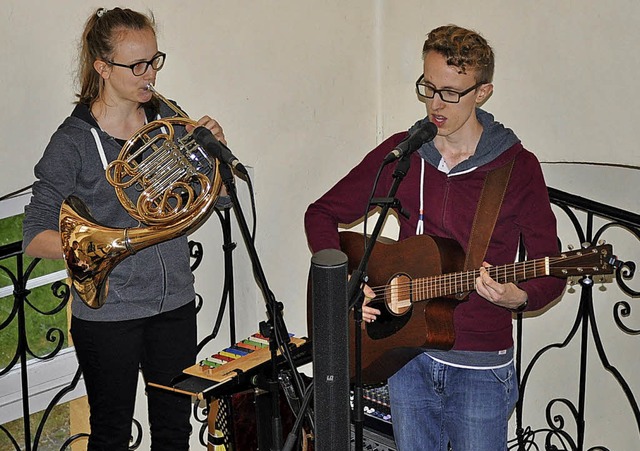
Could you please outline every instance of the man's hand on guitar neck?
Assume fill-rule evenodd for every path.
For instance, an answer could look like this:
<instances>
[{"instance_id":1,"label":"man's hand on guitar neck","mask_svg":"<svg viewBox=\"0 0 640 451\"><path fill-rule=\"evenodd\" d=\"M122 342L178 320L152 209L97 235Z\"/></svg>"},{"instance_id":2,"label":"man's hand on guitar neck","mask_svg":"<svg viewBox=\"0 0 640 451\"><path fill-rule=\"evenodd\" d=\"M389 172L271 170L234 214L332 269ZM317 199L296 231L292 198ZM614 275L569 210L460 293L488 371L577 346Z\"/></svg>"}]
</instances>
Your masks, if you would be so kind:
<instances>
[{"instance_id":1,"label":"man's hand on guitar neck","mask_svg":"<svg viewBox=\"0 0 640 451\"><path fill-rule=\"evenodd\" d=\"M487 270L491 265L483 261L483 265L480 269L480 275L476 279L475 287L478 294L489 301L497 305L513 311L521 311L521 308L526 305L528 298L527 293L519 288L515 284L510 282L505 284L498 283L490 276Z\"/></svg>"}]
</instances>

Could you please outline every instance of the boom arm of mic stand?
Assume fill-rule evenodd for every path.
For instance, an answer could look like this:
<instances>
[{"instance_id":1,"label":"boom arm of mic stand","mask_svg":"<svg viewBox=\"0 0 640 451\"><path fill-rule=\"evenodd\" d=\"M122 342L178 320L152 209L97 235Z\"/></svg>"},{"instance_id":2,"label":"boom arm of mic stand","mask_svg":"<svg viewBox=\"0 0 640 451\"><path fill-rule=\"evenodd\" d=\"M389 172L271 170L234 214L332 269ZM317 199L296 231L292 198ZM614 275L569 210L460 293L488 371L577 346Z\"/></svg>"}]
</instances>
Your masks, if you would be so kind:
<instances>
[{"instance_id":1,"label":"boom arm of mic stand","mask_svg":"<svg viewBox=\"0 0 640 451\"><path fill-rule=\"evenodd\" d=\"M349 306L354 308L354 320L355 334L354 353L355 357L354 368L354 413L355 451L361 451L363 446L363 401L362 378L361 350L362 346L362 309L364 296L363 285L367 282L366 271L370 257L378 237L379 237L385 220L392 206L398 207L403 212L402 208L395 196L399 185L410 168L410 157L406 155L399 159L393 174L394 180L388 195L378 204L382 207L373 231L365 246L364 253L357 270L352 273L348 286Z\"/></svg>"},{"instance_id":2,"label":"boom arm of mic stand","mask_svg":"<svg viewBox=\"0 0 640 451\"><path fill-rule=\"evenodd\" d=\"M278 346L275 342L277 336L282 341L283 351L283 356L288 357L288 346L290 339L282 314L282 305L276 301L269 287L253 242L246 219L239 203L232 170L227 164L220 162L219 171L228 194L232 201L240 230L246 245L253 268L254 275L266 301L269 320L271 322L272 332L269 337L271 356L271 380L269 384L272 406L272 442L270 450L280 450L282 445L282 422L280 414L276 359ZM297 368L292 364L292 372L297 374Z\"/></svg>"}]
</instances>

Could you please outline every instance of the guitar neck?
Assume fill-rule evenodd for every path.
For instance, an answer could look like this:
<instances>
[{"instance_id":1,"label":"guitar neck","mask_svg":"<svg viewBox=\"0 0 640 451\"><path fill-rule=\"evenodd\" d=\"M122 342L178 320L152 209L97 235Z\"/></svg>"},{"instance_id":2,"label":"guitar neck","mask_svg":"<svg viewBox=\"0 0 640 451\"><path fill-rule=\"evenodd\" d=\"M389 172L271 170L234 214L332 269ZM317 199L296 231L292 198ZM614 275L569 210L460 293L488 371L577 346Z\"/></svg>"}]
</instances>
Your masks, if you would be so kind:
<instances>
[{"instance_id":1,"label":"guitar neck","mask_svg":"<svg viewBox=\"0 0 640 451\"><path fill-rule=\"evenodd\" d=\"M415 294L415 298L423 300L463 293L475 290L475 280L480 274L480 269L471 271L454 273L430 277L419 278L412 281L412 287ZM491 278L500 283L516 282L520 281L549 275L549 257L543 258L499 266L493 266L486 269Z\"/></svg>"}]
</instances>

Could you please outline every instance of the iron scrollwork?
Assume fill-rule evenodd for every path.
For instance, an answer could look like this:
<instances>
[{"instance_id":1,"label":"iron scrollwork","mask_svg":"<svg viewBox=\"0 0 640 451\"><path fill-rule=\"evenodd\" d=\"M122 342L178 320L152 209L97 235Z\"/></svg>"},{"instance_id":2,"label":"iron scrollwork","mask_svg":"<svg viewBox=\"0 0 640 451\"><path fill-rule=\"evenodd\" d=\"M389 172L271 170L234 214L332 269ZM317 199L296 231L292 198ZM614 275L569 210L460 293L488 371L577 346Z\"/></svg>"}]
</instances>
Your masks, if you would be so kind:
<instances>
[{"instance_id":1,"label":"iron scrollwork","mask_svg":"<svg viewBox=\"0 0 640 451\"><path fill-rule=\"evenodd\" d=\"M521 451L543 449L547 451L609 451L609 447L598 445L589 448L585 445L587 356L590 352L586 342L590 340L595 345L597 356L602 367L611 374L622 390L628 402L640 435L640 413L636 397L624 376L609 360L605 351L594 307L594 286L601 284L599 291L607 291L605 283L614 282L623 294L631 298L640 298L640 293L630 285L635 275L636 264L632 261L616 261L615 273L610 281L603 276L585 276L579 282L580 300L575 319L568 333L562 341L546 345L535 353L529 363L525 367L521 352L516 352L516 365L519 377L521 397L516 406L516 436L509 441L509 449ZM524 401L528 385L532 383L532 371L546 353L552 349L564 349L575 339L580 344L580 364L577 370L579 383L578 400L574 402L564 397L551 399L545 410L546 426L536 428L524 424L523 413L525 409ZM629 212L553 189L549 187L550 201L566 214L575 231L578 240L582 243L599 243L614 230L624 232L636 243L640 243L640 216ZM612 314L613 322L622 333L632 336L640 334L640 330L626 325L624 320L628 320L632 315L632 303L629 298L615 302ZM516 318L516 347L521 350L523 344L523 327L522 314ZM566 414L556 412L560 406L567 409L572 425L568 427ZM586 212L586 222L578 218L577 211ZM544 437L541 444L536 443L536 436ZM606 223L596 228L596 220ZM572 285L568 291L574 293L576 285Z\"/></svg>"}]
</instances>

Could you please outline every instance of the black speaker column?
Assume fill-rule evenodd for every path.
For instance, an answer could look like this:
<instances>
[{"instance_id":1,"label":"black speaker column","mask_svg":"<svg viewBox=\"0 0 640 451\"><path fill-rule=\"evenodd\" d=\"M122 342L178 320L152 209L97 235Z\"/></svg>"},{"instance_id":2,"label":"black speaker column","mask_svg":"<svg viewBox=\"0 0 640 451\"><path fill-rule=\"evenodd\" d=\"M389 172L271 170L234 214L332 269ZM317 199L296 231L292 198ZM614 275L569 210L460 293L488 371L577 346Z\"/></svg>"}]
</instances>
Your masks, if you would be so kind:
<instances>
[{"instance_id":1,"label":"black speaker column","mask_svg":"<svg viewBox=\"0 0 640 451\"><path fill-rule=\"evenodd\" d=\"M350 450L350 433L349 360L347 290L347 256L339 250L327 249L315 253L311 260L312 338L313 346L314 405L315 421L315 451Z\"/></svg>"}]
</instances>

